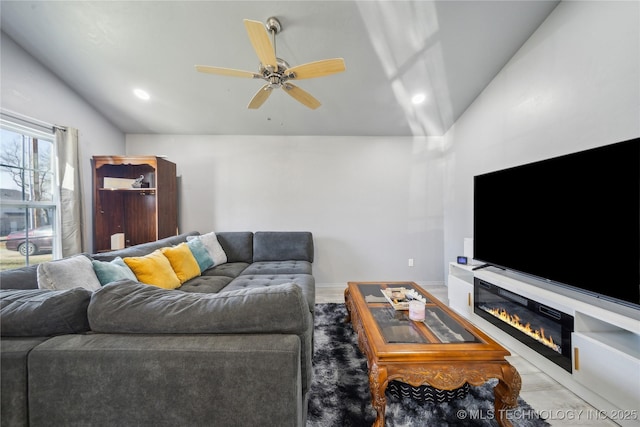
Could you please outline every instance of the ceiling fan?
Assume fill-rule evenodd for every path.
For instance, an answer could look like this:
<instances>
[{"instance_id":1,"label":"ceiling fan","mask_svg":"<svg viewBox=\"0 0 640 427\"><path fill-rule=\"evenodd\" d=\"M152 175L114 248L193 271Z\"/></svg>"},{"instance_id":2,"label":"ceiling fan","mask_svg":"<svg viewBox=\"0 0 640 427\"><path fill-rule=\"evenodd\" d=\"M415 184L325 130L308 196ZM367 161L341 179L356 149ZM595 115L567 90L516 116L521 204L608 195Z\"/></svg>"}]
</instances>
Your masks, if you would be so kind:
<instances>
[{"instance_id":1,"label":"ceiling fan","mask_svg":"<svg viewBox=\"0 0 640 427\"><path fill-rule=\"evenodd\" d=\"M196 70L200 72L227 76L260 79L267 81L254 96L249 103L248 109L257 109L268 99L273 89L282 88L285 92L304 105L312 109L316 109L321 105L319 101L307 92L295 85L291 81L325 76L345 71L344 59L340 58L327 59L308 63L292 67L285 61L276 57L275 42L275 35L282 31L282 26L276 17L269 17L265 24L258 21L245 19L244 23L251 43L260 61L258 73L247 71L212 66L196 65ZM273 44L269 38L268 31L272 34Z\"/></svg>"}]
</instances>

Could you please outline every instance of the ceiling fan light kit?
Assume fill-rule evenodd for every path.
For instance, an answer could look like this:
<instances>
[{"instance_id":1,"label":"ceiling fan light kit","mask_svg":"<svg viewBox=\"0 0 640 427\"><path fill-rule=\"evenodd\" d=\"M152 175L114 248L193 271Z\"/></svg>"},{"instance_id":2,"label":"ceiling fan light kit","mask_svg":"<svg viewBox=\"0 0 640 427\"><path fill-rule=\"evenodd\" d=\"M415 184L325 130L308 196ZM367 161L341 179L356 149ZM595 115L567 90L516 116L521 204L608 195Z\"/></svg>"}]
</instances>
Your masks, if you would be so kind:
<instances>
[{"instance_id":1,"label":"ceiling fan light kit","mask_svg":"<svg viewBox=\"0 0 640 427\"><path fill-rule=\"evenodd\" d=\"M319 101L307 92L290 82L290 80L299 80L303 79L321 77L345 71L346 67L343 58L334 58L312 62L292 67L284 60L276 57L275 42L275 35L282 31L282 25L276 17L269 17L265 24L258 21L245 19L244 23L251 43L260 61L258 73L214 66L196 65L195 67L198 72L234 77L262 79L268 83L261 87L248 104L248 109L257 109L265 102L274 89L281 88L294 99L311 109L316 109L321 105ZM273 42L269 39L268 31L272 34Z\"/></svg>"}]
</instances>

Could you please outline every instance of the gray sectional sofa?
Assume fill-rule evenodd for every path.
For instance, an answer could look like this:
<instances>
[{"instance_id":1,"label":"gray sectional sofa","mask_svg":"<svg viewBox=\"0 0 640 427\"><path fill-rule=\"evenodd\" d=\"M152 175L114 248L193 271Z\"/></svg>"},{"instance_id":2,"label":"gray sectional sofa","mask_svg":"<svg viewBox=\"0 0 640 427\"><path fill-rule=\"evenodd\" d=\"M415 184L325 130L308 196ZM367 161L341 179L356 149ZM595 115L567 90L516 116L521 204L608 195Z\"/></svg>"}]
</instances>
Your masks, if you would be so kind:
<instances>
[{"instance_id":1,"label":"gray sectional sofa","mask_svg":"<svg viewBox=\"0 0 640 427\"><path fill-rule=\"evenodd\" d=\"M227 262L204 271L175 290L167 290L125 279L108 284L93 292L87 289L53 290L38 289L36 267L30 267L0 272L0 351L1 355L0 424L6 426L80 425L87 426L146 425L235 426L239 425L302 426L306 421L307 395L311 381L315 284L311 269L314 251L312 234L307 232L221 232L215 234L227 257ZM144 256L159 248L184 242L193 232L117 251L89 255L94 259L109 261L117 257Z\"/></svg>"}]
</instances>

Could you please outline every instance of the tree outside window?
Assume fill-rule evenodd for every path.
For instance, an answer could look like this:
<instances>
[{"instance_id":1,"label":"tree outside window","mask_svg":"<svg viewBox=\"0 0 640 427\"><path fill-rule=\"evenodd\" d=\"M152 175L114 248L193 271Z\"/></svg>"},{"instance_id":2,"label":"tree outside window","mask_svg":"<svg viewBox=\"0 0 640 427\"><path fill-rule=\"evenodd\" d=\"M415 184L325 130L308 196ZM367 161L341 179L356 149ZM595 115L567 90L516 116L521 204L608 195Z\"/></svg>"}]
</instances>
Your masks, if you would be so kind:
<instances>
[{"instance_id":1,"label":"tree outside window","mask_svg":"<svg viewBox=\"0 0 640 427\"><path fill-rule=\"evenodd\" d=\"M56 234L56 208L54 164L55 156L53 134L10 123L3 120L0 127L0 269L9 269L51 260L54 254Z\"/></svg>"}]
</instances>

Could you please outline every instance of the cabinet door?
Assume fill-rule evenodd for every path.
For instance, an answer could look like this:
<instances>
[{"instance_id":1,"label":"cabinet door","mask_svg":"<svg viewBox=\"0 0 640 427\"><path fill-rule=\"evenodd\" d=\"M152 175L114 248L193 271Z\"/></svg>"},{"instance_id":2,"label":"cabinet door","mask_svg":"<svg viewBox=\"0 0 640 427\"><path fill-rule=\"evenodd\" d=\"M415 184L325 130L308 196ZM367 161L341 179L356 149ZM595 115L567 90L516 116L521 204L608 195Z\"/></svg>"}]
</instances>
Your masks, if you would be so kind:
<instances>
[{"instance_id":1,"label":"cabinet door","mask_svg":"<svg viewBox=\"0 0 640 427\"><path fill-rule=\"evenodd\" d=\"M124 232L125 216L123 200L123 193L114 191L99 191L96 196L94 213L94 247L96 252L103 251L111 249L111 235Z\"/></svg>"},{"instance_id":2,"label":"cabinet door","mask_svg":"<svg viewBox=\"0 0 640 427\"><path fill-rule=\"evenodd\" d=\"M157 240L157 231L156 195L148 192L129 192L124 195L124 216L126 221L124 226L125 238L125 245L130 246Z\"/></svg>"},{"instance_id":3,"label":"cabinet door","mask_svg":"<svg viewBox=\"0 0 640 427\"><path fill-rule=\"evenodd\" d=\"M453 275L448 275L448 292L449 306L464 317L468 319L473 311L473 285Z\"/></svg>"},{"instance_id":4,"label":"cabinet door","mask_svg":"<svg viewBox=\"0 0 640 427\"><path fill-rule=\"evenodd\" d=\"M612 345L608 345L605 338L615 338L617 334L622 336L621 341L635 339L638 344L637 336L632 337L631 334L619 333L594 333L590 336L582 333L572 333L572 343L574 358L573 378L577 381L598 394L620 409L627 410L640 408L640 359L617 349Z\"/></svg>"}]
</instances>

